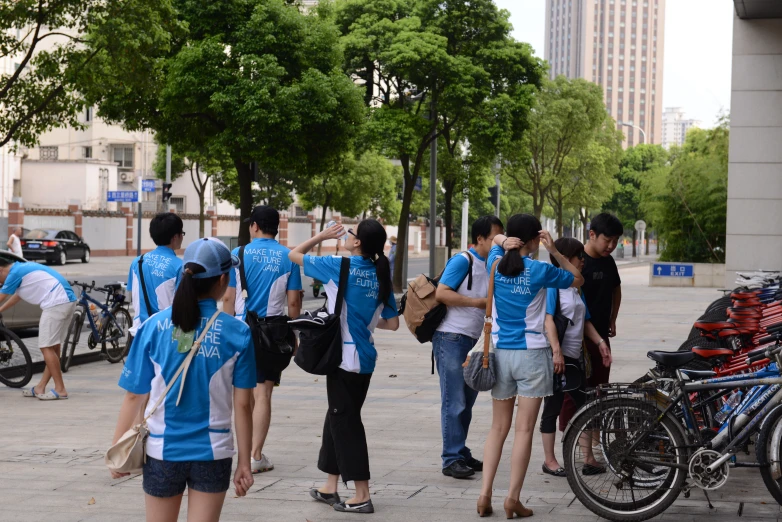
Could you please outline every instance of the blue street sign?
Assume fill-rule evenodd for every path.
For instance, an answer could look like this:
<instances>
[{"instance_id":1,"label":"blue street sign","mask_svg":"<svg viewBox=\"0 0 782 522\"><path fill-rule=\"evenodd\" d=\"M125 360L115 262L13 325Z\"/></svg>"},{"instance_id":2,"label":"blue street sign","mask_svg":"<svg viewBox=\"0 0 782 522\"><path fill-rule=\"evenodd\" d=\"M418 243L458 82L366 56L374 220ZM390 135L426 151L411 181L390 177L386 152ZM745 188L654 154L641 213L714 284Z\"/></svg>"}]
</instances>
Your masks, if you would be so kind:
<instances>
[{"instance_id":1,"label":"blue street sign","mask_svg":"<svg viewBox=\"0 0 782 522\"><path fill-rule=\"evenodd\" d=\"M107 202L129 202L133 203L138 202L138 191L107 191Z\"/></svg>"},{"instance_id":2,"label":"blue street sign","mask_svg":"<svg viewBox=\"0 0 782 522\"><path fill-rule=\"evenodd\" d=\"M653 266L653 275L657 277L680 277L693 278L693 265L689 264L659 264L655 263Z\"/></svg>"},{"instance_id":3,"label":"blue street sign","mask_svg":"<svg viewBox=\"0 0 782 522\"><path fill-rule=\"evenodd\" d=\"M142 191L145 192L155 192L156 189L155 184L155 180L142 180Z\"/></svg>"}]
</instances>

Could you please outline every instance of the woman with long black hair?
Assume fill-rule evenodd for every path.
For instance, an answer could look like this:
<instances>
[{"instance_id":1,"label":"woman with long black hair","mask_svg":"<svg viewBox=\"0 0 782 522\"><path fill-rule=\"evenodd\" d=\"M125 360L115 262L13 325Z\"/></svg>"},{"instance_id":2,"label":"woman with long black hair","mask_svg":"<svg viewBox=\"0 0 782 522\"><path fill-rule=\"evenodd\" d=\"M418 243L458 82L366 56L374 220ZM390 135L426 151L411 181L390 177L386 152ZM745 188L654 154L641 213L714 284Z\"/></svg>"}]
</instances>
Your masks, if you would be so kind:
<instances>
[{"instance_id":1,"label":"woman with long black hair","mask_svg":"<svg viewBox=\"0 0 782 522\"><path fill-rule=\"evenodd\" d=\"M324 425L318 468L329 475L324 487L310 490L311 496L316 500L332 505L337 512L374 513L369 491L370 470L366 436L361 417L361 409L366 398L377 355L372 335L375 328L397 330L399 322L391 281L389 261L384 252L387 235L382 225L376 220L366 219L347 231L339 224L330 227L292 250L289 254L290 260L304 267L304 274L324 282L329 304L329 312L333 313L338 289L341 261L339 256L316 257L304 254L323 241L342 238L346 249L350 254L350 268L342 311L342 362L338 370L327 376L328 410ZM355 481L355 497L342 503L337 491L340 474L344 482Z\"/></svg>"},{"instance_id":2,"label":"woman with long black hair","mask_svg":"<svg viewBox=\"0 0 782 522\"><path fill-rule=\"evenodd\" d=\"M503 504L507 518L531 516L533 512L520 503L520 495L529 462L534 428L543 397L553 394L553 376L555 369L559 374L565 367L560 360L555 364L544 330L547 288L579 287L584 283L581 274L557 249L549 233L543 229L538 219L529 214L516 214L509 219L506 230L507 236L498 233L494 238L495 245L489 253L487 264L488 270L499 260L494 278L493 330L491 334L495 348L496 382L492 390L493 406L492 426L485 444L482 491L477 506L480 517L492 514L491 499L493 483L501 456L503 446L512 424L515 401L518 397L518 408L511 461L511 479L508 496ZM535 260L529 257L537 251L541 242L562 268Z\"/></svg>"},{"instance_id":3,"label":"woman with long black hair","mask_svg":"<svg viewBox=\"0 0 782 522\"><path fill-rule=\"evenodd\" d=\"M256 384L253 344L247 324L217 309L217 302L222 299L229 282L228 272L240 262L222 242L213 237L192 242L185 251L181 278L171 307L154 314L139 327L118 385L126 390L115 431L113 444L133 425L145 403L149 436L146 442L146 457L143 469L143 483L148 521L173 522L177 521L184 490L188 488L188 520L218 522L229 484L234 452L233 414L238 448L238 458L234 481L236 495L244 496L253 483L250 462L252 430L252 394ZM188 356L191 349L198 350L167 393L166 389ZM111 473L116 479L127 474Z\"/></svg>"}]
</instances>

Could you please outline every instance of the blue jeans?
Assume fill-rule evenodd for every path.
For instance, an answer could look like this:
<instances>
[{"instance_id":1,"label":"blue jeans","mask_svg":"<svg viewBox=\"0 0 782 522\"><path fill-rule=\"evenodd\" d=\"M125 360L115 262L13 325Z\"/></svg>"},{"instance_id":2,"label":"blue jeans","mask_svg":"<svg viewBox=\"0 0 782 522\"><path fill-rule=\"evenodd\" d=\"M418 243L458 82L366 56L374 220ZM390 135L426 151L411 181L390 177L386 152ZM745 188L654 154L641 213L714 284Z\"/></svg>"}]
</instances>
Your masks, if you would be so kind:
<instances>
[{"instance_id":1,"label":"blue jeans","mask_svg":"<svg viewBox=\"0 0 782 522\"><path fill-rule=\"evenodd\" d=\"M462 334L435 332L432 341L437 370L440 377L441 401L441 423L443 443L442 458L444 469L459 460L469 460L472 456L470 450L466 445L467 436L472 417L472 409L477 397L478 392L470 388L465 384L462 366L469 352L475 345L478 340Z\"/></svg>"}]
</instances>

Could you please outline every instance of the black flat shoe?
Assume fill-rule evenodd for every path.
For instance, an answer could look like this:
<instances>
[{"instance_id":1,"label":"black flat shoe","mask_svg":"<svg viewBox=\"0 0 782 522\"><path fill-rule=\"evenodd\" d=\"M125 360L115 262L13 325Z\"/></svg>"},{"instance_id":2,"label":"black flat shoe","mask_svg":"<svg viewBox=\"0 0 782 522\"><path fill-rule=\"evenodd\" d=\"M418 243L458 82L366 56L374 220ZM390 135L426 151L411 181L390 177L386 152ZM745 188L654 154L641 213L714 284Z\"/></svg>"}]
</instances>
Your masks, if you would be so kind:
<instances>
[{"instance_id":1,"label":"black flat shoe","mask_svg":"<svg viewBox=\"0 0 782 522\"><path fill-rule=\"evenodd\" d=\"M459 460L450 465L442 470L443 475L450 476L454 478L461 479L467 478L475 474L475 470L472 468L466 465L465 461Z\"/></svg>"},{"instance_id":2,"label":"black flat shoe","mask_svg":"<svg viewBox=\"0 0 782 522\"><path fill-rule=\"evenodd\" d=\"M566 472L564 468L560 467L556 470L552 470L549 468L544 464L542 466L542 471L546 474L548 474L557 477L566 477Z\"/></svg>"},{"instance_id":3,"label":"black flat shoe","mask_svg":"<svg viewBox=\"0 0 782 522\"><path fill-rule=\"evenodd\" d=\"M582 472L584 476L591 476L606 473L606 468L601 466L596 466L588 464L585 464L583 468Z\"/></svg>"},{"instance_id":4,"label":"black flat shoe","mask_svg":"<svg viewBox=\"0 0 782 522\"><path fill-rule=\"evenodd\" d=\"M335 503L333 507L335 511L350 513L363 513L365 514L374 513L373 505L371 500L362 503L352 504L348 504L345 502Z\"/></svg>"},{"instance_id":5,"label":"black flat shoe","mask_svg":"<svg viewBox=\"0 0 782 522\"><path fill-rule=\"evenodd\" d=\"M314 499L318 501L323 502L331 506L333 506L340 502L340 498L337 492L332 494L324 493L320 492L317 488L311 488L310 491L310 496Z\"/></svg>"},{"instance_id":6,"label":"black flat shoe","mask_svg":"<svg viewBox=\"0 0 782 522\"><path fill-rule=\"evenodd\" d=\"M467 466L477 472L482 472L483 468L483 462L472 457L465 462Z\"/></svg>"}]
</instances>

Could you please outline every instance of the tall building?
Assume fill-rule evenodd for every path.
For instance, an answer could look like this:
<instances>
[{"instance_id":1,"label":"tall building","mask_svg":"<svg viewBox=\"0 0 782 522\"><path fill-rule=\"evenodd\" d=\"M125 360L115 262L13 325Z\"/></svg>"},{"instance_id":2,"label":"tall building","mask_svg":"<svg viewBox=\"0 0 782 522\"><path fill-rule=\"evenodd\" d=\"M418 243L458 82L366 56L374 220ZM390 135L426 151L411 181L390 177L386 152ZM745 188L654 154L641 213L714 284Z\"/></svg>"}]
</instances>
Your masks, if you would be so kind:
<instances>
[{"instance_id":1,"label":"tall building","mask_svg":"<svg viewBox=\"0 0 782 522\"><path fill-rule=\"evenodd\" d=\"M689 129L693 127L701 127L701 121L690 119L685 119L685 112L680 108L672 107L674 108L665 108L662 121L662 145L667 149L674 145L682 146L685 141L686 135Z\"/></svg>"},{"instance_id":2,"label":"tall building","mask_svg":"<svg viewBox=\"0 0 782 522\"><path fill-rule=\"evenodd\" d=\"M569 78L583 78L603 86L606 108L618 122L631 124L643 130L646 139L637 128L625 126L626 147L645 142L658 144L662 143L662 98L664 50L665 0L546 0L546 35L544 57L549 62L551 79L561 74Z\"/></svg>"}]
</instances>

